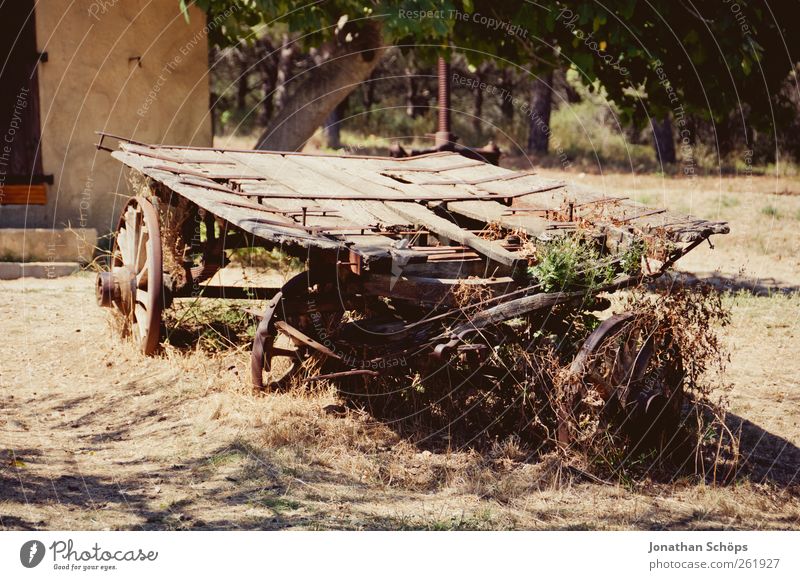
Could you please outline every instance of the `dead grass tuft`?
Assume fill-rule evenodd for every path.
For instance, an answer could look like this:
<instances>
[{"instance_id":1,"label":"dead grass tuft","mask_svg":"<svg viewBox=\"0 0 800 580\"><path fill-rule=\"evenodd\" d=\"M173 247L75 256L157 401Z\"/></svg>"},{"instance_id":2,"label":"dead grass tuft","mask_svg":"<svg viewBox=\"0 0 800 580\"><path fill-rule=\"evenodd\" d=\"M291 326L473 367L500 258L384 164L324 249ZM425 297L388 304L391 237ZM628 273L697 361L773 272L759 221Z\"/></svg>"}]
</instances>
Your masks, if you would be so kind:
<instances>
[{"instance_id":1,"label":"dead grass tuft","mask_svg":"<svg viewBox=\"0 0 800 580\"><path fill-rule=\"evenodd\" d=\"M493 297L493 292L487 285L476 283L467 279L460 279L458 283L454 285L452 290L453 300L456 306L462 308L474 304L483 302Z\"/></svg>"}]
</instances>

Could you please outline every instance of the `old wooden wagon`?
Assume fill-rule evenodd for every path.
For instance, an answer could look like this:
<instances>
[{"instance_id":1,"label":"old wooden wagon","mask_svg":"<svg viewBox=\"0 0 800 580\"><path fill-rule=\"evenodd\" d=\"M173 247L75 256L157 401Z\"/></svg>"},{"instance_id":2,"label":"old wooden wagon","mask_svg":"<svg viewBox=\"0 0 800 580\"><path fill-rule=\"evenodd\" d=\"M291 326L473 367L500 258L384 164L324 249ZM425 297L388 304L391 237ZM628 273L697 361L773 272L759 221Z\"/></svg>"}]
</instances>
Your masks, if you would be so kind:
<instances>
[{"instance_id":1,"label":"old wooden wagon","mask_svg":"<svg viewBox=\"0 0 800 580\"><path fill-rule=\"evenodd\" d=\"M144 353L153 353L159 345L162 311L179 297L248 298L267 300L252 346L252 381L256 388L275 387L287 382L309 357L326 361L323 372L303 379L313 381L390 372L400 359L445 365L453 357L480 359L491 354L497 335L493 330L507 321L551 316L555 307L603 309L597 295L655 279L684 254L714 234L727 233L727 224L645 207L625 197L610 197L572 188L531 171L512 171L445 151L406 159L371 156L342 156L149 145L102 134L99 146L105 148L104 137L120 141L112 156L148 178L149 188L126 202L117 228L109 270L97 276L98 303L119 310ZM227 251L244 247L277 248L302 260L306 269L280 288L209 285L208 281L228 263ZM604 277L589 284L578 276L556 288L531 274L544 246L566 238L579 238L603 266ZM619 384L609 385L608 394L635 402L634 384L647 373L648 347L642 337L631 337L636 356L617 359L613 377L626 377L626 393L619 396ZM574 359L575 373L588 373L587 361L632 321L624 313L608 318L591 334ZM677 379L655 393L667 409L679 387Z\"/></svg>"}]
</instances>

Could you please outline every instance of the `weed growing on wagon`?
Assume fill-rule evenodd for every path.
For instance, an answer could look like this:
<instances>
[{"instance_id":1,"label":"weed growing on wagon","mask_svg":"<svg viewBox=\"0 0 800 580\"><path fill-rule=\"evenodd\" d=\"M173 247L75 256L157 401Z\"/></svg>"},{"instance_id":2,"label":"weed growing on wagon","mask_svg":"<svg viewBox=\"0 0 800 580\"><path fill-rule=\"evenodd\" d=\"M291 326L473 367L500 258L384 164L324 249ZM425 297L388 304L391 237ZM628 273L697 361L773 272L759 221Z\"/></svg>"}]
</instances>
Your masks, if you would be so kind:
<instances>
[{"instance_id":1,"label":"weed growing on wagon","mask_svg":"<svg viewBox=\"0 0 800 580\"><path fill-rule=\"evenodd\" d=\"M588 394L589 404L582 407L580 434L571 450L585 468L598 476L632 482L648 479L666 481L689 475L714 484L731 482L737 472L739 461L739 438L727 427L726 416L731 386L722 382L729 356L722 344L719 333L730 321L730 312L723 304L721 295L708 285L691 288L675 286L652 294L641 288L631 291L624 303L624 310L634 313L632 328L637 329L654 344L663 346L654 352L655 366L669 373L679 373L680 383L678 395L680 418L675 429L656 446L642 446L625 435L624 431L603 415L606 409L602 403L592 404L592 392Z\"/></svg>"},{"instance_id":2,"label":"weed growing on wagon","mask_svg":"<svg viewBox=\"0 0 800 580\"><path fill-rule=\"evenodd\" d=\"M360 378L338 388L345 405L371 415L420 448L441 452L471 449L483 455L513 437L515 450L513 462L536 461L558 450L566 468L586 478L633 484L642 480L667 481L690 475L718 484L732 480L738 460L738 439L725 425L728 389L710 380L723 375L727 356L716 333L730 319L719 294L708 288L675 288L655 294L640 288L629 294L622 307L633 314L628 333L650 338L658 347L652 354L651 371L642 379L645 383L665 380L679 369L679 395L669 400L678 404L675 427L657 441L646 443L623 428L625 409L614 409L613 397L589 385L581 394L571 440L565 447L558 439L560 409L567 405L568 392L563 388L576 352L599 322L592 312L552 311L546 319L509 321L488 332L483 341L494 346L480 363L458 355L444 365L430 364L415 374L386 375L366 382ZM620 348L613 341L608 348ZM652 405L652 396L643 404Z\"/></svg>"}]
</instances>

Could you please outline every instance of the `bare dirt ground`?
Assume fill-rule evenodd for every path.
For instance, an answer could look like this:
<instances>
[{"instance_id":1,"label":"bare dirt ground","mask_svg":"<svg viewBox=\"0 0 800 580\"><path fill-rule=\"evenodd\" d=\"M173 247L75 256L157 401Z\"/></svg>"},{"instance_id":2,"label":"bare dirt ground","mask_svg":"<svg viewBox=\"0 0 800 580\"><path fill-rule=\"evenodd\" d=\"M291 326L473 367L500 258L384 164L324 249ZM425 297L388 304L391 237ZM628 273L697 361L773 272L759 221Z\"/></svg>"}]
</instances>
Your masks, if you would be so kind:
<instances>
[{"instance_id":1,"label":"bare dirt ground","mask_svg":"<svg viewBox=\"0 0 800 580\"><path fill-rule=\"evenodd\" d=\"M727 377L731 384L731 423L742 426L742 448L748 466L732 486L714 487L686 478L669 485L649 482L606 485L557 476L558 462L547 459L537 463L516 462L508 445L486 456L470 451L431 453L415 447L365 413L329 411L338 401L335 391L254 396L248 391L248 347L230 348L216 354L167 348L161 357L145 359L113 335L106 313L95 305L90 274L65 279L0 281L0 529L26 529L719 529L800 528L800 358L796 344L800 335L800 254L796 232L800 221L800 181L781 180L776 196L774 179L684 181L606 176L603 182L619 196L623 190L649 204L682 208L703 216L730 220L733 233L716 241L717 250L699 249L680 265L728 288L734 321L725 333L732 355Z\"/></svg>"}]
</instances>

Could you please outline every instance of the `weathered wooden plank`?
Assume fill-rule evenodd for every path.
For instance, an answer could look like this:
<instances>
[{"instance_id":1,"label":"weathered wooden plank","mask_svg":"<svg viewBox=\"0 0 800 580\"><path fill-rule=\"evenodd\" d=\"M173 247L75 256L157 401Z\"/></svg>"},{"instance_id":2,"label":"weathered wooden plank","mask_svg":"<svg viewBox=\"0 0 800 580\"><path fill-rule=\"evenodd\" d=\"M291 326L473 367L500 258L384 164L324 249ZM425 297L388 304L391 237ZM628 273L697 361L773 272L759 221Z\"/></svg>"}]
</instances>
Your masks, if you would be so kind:
<instances>
[{"instance_id":1,"label":"weathered wooden plank","mask_svg":"<svg viewBox=\"0 0 800 580\"><path fill-rule=\"evenodd\" d=\"M424 228L438 235L442 235L451 240L469 247L490 259L506 266L515 267L526 261L521 256L505 249L497 243L482 238L450 221L435 214L419 204L399 202L385 202L389 207L414 222L416 226Z\"/></svg>"},{"instance_id":2,"label":"weathered wooden plank","mask_svg":"<svg viewBox=\"0 0 800 580\"><path fill-rule=\"evenodd\" d=\"M311 235L293 228L261 224L253 220L253 212L243 208L228 206L220 202L224 199L224 194L210 191L201 187L183 184L179 177L169 172L148 168L149 158L121 151L116 151L111 154L127 165L136 169L186 198L200 207L214 214L249 233L275 244L296 244L304 247L311 246L327 249L336 249L343 246L342 242Z\"/></svg>"},{"instance_id":3,"label":"weathered wooden plank","mask_svg":"<svg viewBox=\"0 0 800 580\"><path fill-rule=\"evenodd\" d=\"M295 199L288 201L296 208L302 208L304 204L312 202L319 207L337 211L348 220L350 224L363 228L380 224L387 226L401 226L407 224L407 220L403 220L397 216L377 216L362 205L351 201L334 199L324 199L320 196L340 195L345 198L352 193L352 189L342 184L325 177L304 166L302 158L278 158L274 156L245 156L251 164L250 168L272 178L293 191L319 197L311 201ZM274 203L274 198L270 197L268 203ZM244 191L251 191L247 186ZM280 180L275 176L281 175Z\"/></svg>"},{"instance_id":4,"label":"weathered wooden plank","mask_svg":"<svg viewBox=\"0 0 800 580\"><path fill-rule=\"evenodd\" d=\"M469 159L461 162L456 162L451 164L438 166L434 168L424 167L415 167L413 164L409 163L405 165L397 165L383 168L380 172L405 171L415 171L426 172L434 175L443 172L466 167L482 166L483 162L476 160L471 160Z\"/></svg>"},{"instance_id":5,"label":"weathered wooden plank","mask_svg":"<svg viewBox=\"0 0 800 580\"><path fill-rule=\"evenodd\" d=\"M399 163L412 162L422 159L442 157L451 157L462 158L459 154L452 152L433 152L420 155L413 158L396 158L388 156L353 154L348 154L294 151L280 151L253 149L245 149L214 147L188 146L182 145L150 145L123 138L119 138L123 145L132 144L155 148L166 151L185 152L212 152L227 155L233 153L238 153L255 156L306 157L312 157L316 158L329 157L352 159L384 160L384 162L395 162Z\"/></svg>"},{"instance_id":6,"label":"weathered wooden plank","mask_svg":"<svg viewBox=\"0 0 800 580\"><path fill-rule=\"evenodd\" d=\"M524 315L536 310L548 308L560 303L578 299L585 299L586 294L582 292L567 292L563 293L542 293L509 300L482 310L471 316L469 321L455 328L452 332L457 336L462 332L475 330L513 318Z\"/></svg>"},{"instance_id":7,"label":"weathered wooden plank","mask_svg":"<svg viewBox=\"0 0 800 580\"><path fill-rule=\"evenodd\" d=\"M552 235L556 236L562 234L553 228L553 222L539 215L527 214L507 215L508 207L496 202L468 201L446 203L446 211L488 224L498 224L504 228L511 230L519 230L530 236L537 237Z\"/></svg>"},{"instance_id":8,"label":"weathered wooden plank","mask_svg":"<svg viewBox=\"0 0 800 580\"><path fill-rule=\"evenodd\" d=\"M220 192L220 199L227 200L220 202L230 206L257 209L262 213L274 210L275 215L285 219L292 212L296 212L298 219L290 220L302 226L325 228L330 232L341 230L346 227L353 229L368 229L369 225L356 226L349 220L343 219L332 211L327 216L318 211L314 215L302 210L314 209L318 210L331 208L319 207L316 203L292 199L288 197L274 197L265 202L258 203L254 201L242 202L249 199L243 192L230 193L229 186L219 184L209 179L201 179L196 177L189 180L180 180L181 184L207 188L211 192ZM288 194L289 190L285 189L281 192ZM261 223L268 223L262 219Z\"/></svg>"},{"instance_id":9,"label":"weathered wooden plank","mask_svg":"<svg viewBox=\"0 0 800 580\"><path fill-rule=\"evenodd\" d=\"M484 223L497 223L509 229L518 229L534 236L540 236L548 230L551 222L539 216L527 214L510 216L506 214L508 207L492 200L477 200L475 201L458 201L443 203L443 207L448 211ZM508 175L514 172L490 165L483 165L479 167L462 168L455 171L467 178L474 179L484 171L488 171L500 176ZM432 190L438 193L445 193L455 186L446 185L417 185L427 190ZM427 177L423 174L410 173L404 174L408 180L415 184L426 181ZM483 193L475 185L463 184L457 189L470 191L477 196ZM556 185L556 182L548 182L539 180L538 185ZM422 160L423 165L434 166L429 160ZM545 194L535 194L537 200ZM555 190L551 195L559 195Z\"/></svg>"},{"instance_id":10,"label":"weathered wooden plank","mask_svg":"<svg viewBox=\"0 0 800 580\"><path fill-rule=\"evenodd\" d=\"M532 236L541 236L549 229L551 222L535 215L505 216L508 207L492 200L446 202L444 206L447 211L484 223L497 223L509 229L523 231ZM425 193L446 193L452 190L453 186L432 185L420 186L414 183L403 184L381 173L382 161L369 160L358 165L358 175L366 181L403 191L413 188L414 194L418 191ZM341 171L352 172L352 166L339 159L333 158L324 160ZM435 167L443 165L442 159L428 158L415 161L415 166ZM497 173L497 166L481 164L481 168L486 167L498 175L506 175L510 173L507 169ZM478 195L481 193L473 186L465 186L458 188ZM426 178L424 174L409 178L413 181L424 181ZM451 159L445 159L448 164L454 163Z\"/></svg>"},{"instance_id":11,"label":"weathered wooden plank","mask_svg":"<svg viewBox=\"0 0 800 580\"><path fill-rule=\"evenodd\" d=\"M150 165L150 158L122 151L111 154L127 165L135 168L201 207L247 232L274 244L294 244L304 247L313 247L325 250L335 250L344 262L352 250L363 258L363 267L389 269L395 254L399 253L394 246L396 240L385 236L373 234L344 234L316 235L297 229L297 223L277 213L269 217L256 214L250 209L237 207L222 202L234 200L241 201L242 197L207 189L200 186L183 183L179 175L166 171L153 169ZM315 216L307 221L308 225L328 225L332 227L352 225L350 221L339 218ZM298 207L298 200L270 199L269 205L282 209L292 209ZM417 259L424 261L427 257L420 253ZM279 224L279 220L284 220L285 226ZM330 202L335 207L339 206L334 202ZM415 254L406 250L406 254ZM378 266L383 262L387 266Z\"/></svg>"},{"instance_id":12,"label":"weathered wooden plank","mask_svg":"<svg viewBox=\"0 0 800 580\"><path fill-rule=\"evenodd\" d=\"M371 188L376 187L388 197L390 191L408 201L415 199L427 199L438 196L444 197L453 195L454 191L453 187L431 186L419 186L412 182L404 183L381 173L381 168L383 164L380 160L362 160L357 165L350 163L345 159L339 158L327 158L321 161L337 172L342 172L348 175ZM448 158L427 158L421 161L435 164L439 160L444 159L447 163L452 164L452 159ZM462 195L478 195L478 191L474 191L463 188L458 191Z\"/></svg>"},{"instance_id":13,"label":"weathered wooden plank","mask_svg":"<svg viewBox=\"0 0 800 580\"><path fill-rule=\"evenodd\" d=\"M374 201L379 201L386 197L399 200L412 200L416 195L423 198L431 193L423 189L405 188L364 189L364 183L356 184L352 183L344 184L331 178L324 170L325 162L336 159L332 157L322 158L297 158L291 157L279 158L273 155L256 157L232 152L234 157L257 171L261 171L263 175L282 183L306 196L321 199L337 198L346 200L367 201L366 197ZM339 158L339 162L348 167L374 163L376 160ZM450 190L450 198L459 194Z\"/></svg>"},{"instance_id":14,"label":"weathered wooden plank","mask_svg":"<svg viewBox=\"0 0 800 580\"><path fill-rule=\"evenodd\" d=\"M710 221L683 214L679 214L668 210L659 210L629 199L624 199L612 204L608 204L602 216L592 220L601 225L606 224L609 229L620 229L632 232L650 233L665 231L670 239L677 242L690 242L709 235L726 233L730 230L725 222ZM570 189L571 196L579 203L584 203L588 200L594 200L607 198L604 194L597 193L582 185L573 185ZM686 223L693 223L698 227L693 230L687 231L685 227Z\"/></svg>"},{"instance_id":15,"label":"weathered wooden plank","mask_svg":"<svg viewBox=\"0 0 800 580\"><path fill-rule=\"evenodd\" d=\"M184 163L199 164L236 165L235 160L228 159L222 153L210 151L208 152L202 152L195 150L190 150L166 151L161 148L127 143L120 143L121 150L141 156L166 162L170 162L180 164Z\"/></svg>"},{"instance_id":16,"label":"weathered wooden plank","mask_svg":"<svg viewBox=\"0 0 800 580\"><path fill-rule=\"evenodd\" d=\"M291 162L304 169L313 171L317 174L324 176L326 180L334 181L348 189L366 195L374 193L388 196L397 195L398 191L379 184L372 183L341 169L327 159L319 160L311 160L307 158L291 158ZM343 206L343 211L350 207L366 212L372 216L376 222L388 227L399 227L411 225L407 217L390 210L386 204L375 201L351 201ZM346 165L354 165L352 162Z\"/></svg>"},{"instance_id":17,"label":"weathered wooden plank","mask_svg":"<svg viewBox=\"0 0 800 580\"><path fill-rule=\"evenodd\" d=\"M262 180L261 176L245 168L241 171L232 170L230 165L213 164L201 165L194 165L190 163L164 163L154 159L154 163L151 167L154 169L166 171L179 175L184 175L203 178L208 178L217 181L230 181L240 179L253 179Z\"/></svg>"},{"instance_id":18,"label":"weathered wooden plank","mask_svg":"<svg viewBox=\"0 0 800 580\"><path fill-rule=\"evenodd\" d=\"M495 243L481 238L450 221L437 215L422 205L414 202L386 201L382 203L373 202L369 207L377 213L390 209L392 214L399 216L417 227L421 227L433 233L444 236L453 241L468 246L490 259L507 266L514 267L521 261L520 257ZM395 190L387 184L393 180L387 179L375 178L369 168L364 167L364 163L347 165L326 160L321 163L316 163L315 170L327 178L364 193L374 192L389 195Z\"/></svg>"},{"instance_id":19,"label":"weathered wooden plank","mask_svg":"<svg viewBox=\"0 0 800 580\"><path fill-rule=\"evenodd\" d=\"M557 183L527 172L518 172L466 159L454 153L439 153L421 157L392 160L368 156L341 156L220 150L216 148L166 147L122 142L126 163L157 179L198 204L216 204L214 213L227 220L224 214L236 216L245 230L270 240L294 239L299 244L332 244L350 243L345 236L317 236L300 233L296 222L288 218L286 212L306 208L334 210L337 215L305 214L307 226L368 228L377 225L389 228L403 228L413 224L471 247L494 260L504 263L512 253L465 230L429 210L432 206L483 223L497 223L508 229L517 229L536 236L555 232L564 222L553 223L544 216L531 212L509 215L508 206L497 202L488 192L493 192L505 203L514 198L512 205L558 209L574 203L574 219L581 218L608 232L610 237L623 239L635 232L667 231L673 240L687 242L728 231L727 224L682 216L663 210L656 211L624 198L613 199L580 186L543 191L547 187L556 187ZM253 217L256 209L222 203L231 193L210 190L213 186L219 189L240 187L247 194L273 192L265 204L276 209L275 218ZM375 243L384 257L392 253L392 239L385 237ZM188 177L215 182L203 191L202 183L181 183ZM276 228L267 236L265 225ZM264 235L253 233L252 228L258 228Z\"/></svg>"},{"instance_id":20,"label":"weathered wooden plank","mask_svg":"<svg viewBox=\"0 0 800 580\"><path fill-rule=\"evenodd\" d=\"M498 198L515 197L519 203L528 203L528 196L537 200L542 199L545 192L562 199L565 183L555 180L547 179L528 172L517 172L487 164L480 167L466 167L440 174L446 177L438 184L434 181L429 181L429 177L423 174L408 172L403 173L403 179L424 187L449 187L453 190L466 190L478 196L484 196L488 193L495 194ZM440 189L436 191L446 191L446 189ZM497 180L489 181L492 177Z\"/></svg>"},{"instance_id":21,"label":"weathered wooden plank","mask_svg":"<svg viewBox=\"0 0 800 580\"><path fill-rule=\"evenodd\" d=\"M422 166L432 171L437 167L435 160L422 160L419 167L411 171L393 167L383 171L384 174L406 181L425 186L445 186L449 185L460 190L466 187L471 191L477 194L494 193L500 195L516 195L522 192L536 189L553 182L535 175L535 170L517 171L480 162L476 165L470 164L453 167L434 173L427 173L422 170Z\"/></svg>"},{"instance_id":22,"label":"weathered wooden plank","mask_svg":"<svg viewBox=\"0 0 800 580\"><path fill-rule=\"evenodd\" d=\"M436 173L451 170L455 164L459 168L462 166L488 166L494 168L489 170L495 173L497 169L504 173L510 170L488 164L476 159L469 159L455 152L446 152L446 155L434 156L428 155L396 159L400 163L395 162L389 163L383 162L373 167L377 172L398 170L402 171L407 169L413 171L433 172Z\"/></svg>"}]
</instances>

